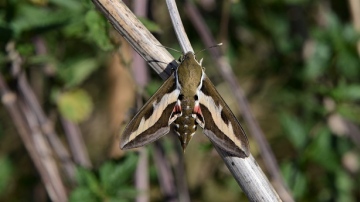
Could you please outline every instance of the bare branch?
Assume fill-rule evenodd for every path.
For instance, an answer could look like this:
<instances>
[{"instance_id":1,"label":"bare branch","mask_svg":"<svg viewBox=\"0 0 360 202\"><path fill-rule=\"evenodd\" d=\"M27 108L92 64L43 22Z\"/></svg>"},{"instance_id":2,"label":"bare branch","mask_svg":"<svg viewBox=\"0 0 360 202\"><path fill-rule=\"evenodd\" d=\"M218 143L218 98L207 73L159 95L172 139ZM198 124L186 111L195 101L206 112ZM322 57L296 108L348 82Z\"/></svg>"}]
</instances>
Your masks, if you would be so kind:
<instances>
[{"instance_id":1,"label":"bare branch","mask_svg":"<svg viewBox=\"0 0 360 202\"><path fill-rule=\"evenodd\" d=\"M161 46L157 46L161 44L144 26L136 17L127 7L122 1L100 0L92 0L95 5L102 11L105 16L119 33L126 39L139 55L144 58L153 69L164 79L168 78L171 73L172 69L177 67L177 64L173 57Z\"/></svg>"},{"instance_id":2,"label":"bare branch","mask_svg":"<svg viewBox=\"0 0 360 202\"><path fill-rule=\"evenodd\" d=\"M137 190L140 192L137 197L135 202L145 202L149 201L149 196L148 198L149 192L149 174L148 157L148 153L146 148L140 148L139 151L139 158L135 174L135 182Z\"/></svg>"},{"instance_id":3,"label":"bare branch","mask_svg":"<svg viewBox=\"0 0 360 202\"><path fill-rule=\"evenodd\" d=\"M171 1L167 0L166 2L175 32L179 43L182 49L183 53L191 52L194 53L194 51L188 38L189 37L184 37L183 34L186 33L181 20L175 1Z\"/></svg>"},{"instance_id":4,"label":"bare branch","mask_svg":"<svg viewBox=\"0 0 360 202\"><path fill-rule=\"evenodd\" d=\"M139 159L137 165L135 176L135 183L137 190L141 193L136 196L136 202L149 202L149 168L148 153L146 148L139 148ZM134 49L132 52L133 57L133 61L132 66L133 76L140 92L137 99L141 101L141 96L144 91L144 87L148 84L149 78L149 72L146 63ZM137 16L146 17L147 13L148 0L135 0L133 3L134 11Z\"/></svg>"},{"instance_id":5,"label":"bare branch","mask_svg":"<svg viewBox=\"0 0 360 202\"><path fill-rule=\"evenodd\" d=\"M45 165L45 163L41 159L40 154L36 148L37 146L35 145L31 136L31 130L24 116L21 111L15 94L9 90L1 73L0 74L0 95L2 102L10 115L23 142L41 177L43 183L52 201L67 201L66 193L63 186L60 181L52 179L52 175L53 176ZM55 171L52 173L56 175ZM55 178L58 179L58 177Z\"/></svg>"},{"instance_id":6,"label":"bare branch","mask_svg":"<svg viewBox=\"0 0 360 202\"><path fill-rule=\"evenodd\" d=\"M57 200L62 201L66 201L67 199L66 191L59 172L58 167L54 158L53 153L49 144L41 130L39 125L33 112L29 109L23 99L20 103L20 108L23 112L28 123L30 127L32 139L34 144L40 160L49 179L49 181L52 185L54 190L48 191L50 196L52 191L58 196Z\"/></svg>"},{"instance_id":7,"label":"bare branch","mask_svg":"<svg viewBox=\"0 0 360 202\"><path fill-rule=\"evenodd\" d=\"M352 16L353 25L355 29L359 34L360 30L360 1L356 0L348 0L350 9ZM360 54L360 41L357 42L357 48L359 56Z\"/></svg>"},{"instance_id":8,"label":"bare branch","mask_svg":"<svg viewBox=\"0 0 360 202\"><path fill-rule=\"evenodd\" d=\"M23 98L28 104L31 111L35 114L37 118L41 128L45 134L48 138L48 140L56 153L59 157L65 168L66 173L70 181L75 180L75 168L69 155L66 149L58 137L55 133L53 128L50 122L47 118L40 105L37 99L26 78L25 73L21 71L21 58L19 54L15 50L15 43L9 43L6 48L8 52L9 58L13 61L11 70L14 77L18 77L18 85L20 93Z\"/></svg>"},{"instance_id":9,"label":"bare branch","mask_svg":"<svg viewBox=\"0 0 360 202\"><path fill-rule=\"evenodd\" d=\"M178 201L177 198L177 192L174 181L173 175L171 171L171 168L168 162L165 157L162 145L159 141L155 141L153 149L154 153L153 158L154 156L155 165L157 168L158 172L158 176L161 190L164 195L167 202L174 202Z\"/></svg>"},{"instance_id":10,"label":"bare branch","mask_svg":"<svg viewBox=\"0 0 360 202\"><path fill-rule=\"evenodd\" d=\"M75 178L75 166L70 155L65 147L54 130L51 122L46 116L37 99L34 93L30 87L25 75L23 71L18 77L18 82L20 93L23 98L28 104L31 111L35 114L38 121L42 130L48 139L51 145L63 166L69 180L74 182Z\"/></svg>"},{"instance_id":11,"label":"bare branch","mask_svg":"<svg viewBox=\"0 0 360 202\"><path fill-rule=\"evenodd\" d=\"M63 126L69 147L75 162L76 163L81 166L87 168L92 168L92 166L90 158L81 132L78 125L76 123L72 122L61 116L60 118Z\"/></svg>"}]
</instances>

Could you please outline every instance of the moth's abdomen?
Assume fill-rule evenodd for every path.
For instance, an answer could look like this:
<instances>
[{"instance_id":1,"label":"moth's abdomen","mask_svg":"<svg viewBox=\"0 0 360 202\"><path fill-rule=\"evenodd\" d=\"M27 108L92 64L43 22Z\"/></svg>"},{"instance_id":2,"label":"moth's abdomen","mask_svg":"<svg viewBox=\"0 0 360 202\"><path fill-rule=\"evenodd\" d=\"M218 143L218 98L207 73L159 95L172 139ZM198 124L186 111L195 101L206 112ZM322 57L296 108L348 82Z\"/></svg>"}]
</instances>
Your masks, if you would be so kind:
<instances>
[{"instance_id":1,"label":"moth's abdomen","mask_svg":"<svg viewBox=\"0 0 360 202\"><path fill-rule=\"evenodd\" d=\"M197 128L197 124L195 120L192 116L194 104L193 105L194 102L189 101L185 99L183 99L182 103L181 101L182 114L181 116L177 118L174 122L174 130L175 132L178 136L182 146L182 147L184 151L186 147L195 133Z\"/></svg>"}]
</instances>

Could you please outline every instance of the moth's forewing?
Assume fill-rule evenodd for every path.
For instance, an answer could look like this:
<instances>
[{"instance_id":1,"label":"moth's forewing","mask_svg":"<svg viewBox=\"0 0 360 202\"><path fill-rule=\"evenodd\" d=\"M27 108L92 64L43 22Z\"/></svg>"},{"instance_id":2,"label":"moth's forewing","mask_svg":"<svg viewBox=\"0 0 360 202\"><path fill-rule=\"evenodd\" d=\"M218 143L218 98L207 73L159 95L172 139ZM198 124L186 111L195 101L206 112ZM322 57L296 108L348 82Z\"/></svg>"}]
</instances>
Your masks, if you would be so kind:
<instances>
[{"instance_id":1,"label":"moth's forewing","mask_svg":"<svg viewBox=\"0 0 360 202\"><path fill-rule=\"evenodd\" d=\"M174 75L171 75L157 91L147 102L133 118L128 124L125 129L120 139L120 149L127 149L139 147L152 142L158 139L169 132L170 129L169 124L169 118L171 117L172 113L180 92L176 87L176 84Z\"/></svg>"},{"instance_id":2,"label":"moth's forewing","mask_svg":"<svg viewBox=\"0 0 360 202\"><path fill-rule=\"evenodd\" d=\"M203 85L201 88L199 95L200 109L201 107L202 114L205 119L204 134L215 144L222 149L233 155L243 158L249 156L249 145L248 140L245 133L240 124L232 112L229 108L207 76L203 79Z\"/></svg>"}]
</instances>

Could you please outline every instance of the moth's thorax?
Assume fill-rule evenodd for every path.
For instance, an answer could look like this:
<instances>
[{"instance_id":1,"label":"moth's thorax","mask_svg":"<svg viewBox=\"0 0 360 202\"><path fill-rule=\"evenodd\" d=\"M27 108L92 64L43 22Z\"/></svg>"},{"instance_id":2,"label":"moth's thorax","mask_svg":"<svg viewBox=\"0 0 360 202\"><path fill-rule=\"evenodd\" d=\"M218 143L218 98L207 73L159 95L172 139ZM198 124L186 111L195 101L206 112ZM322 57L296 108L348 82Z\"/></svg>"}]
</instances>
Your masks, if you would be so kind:
<instances>
[{"instance_id":1,"label":"moth's thorax","mask_svg":"<svg viewBox=\"0 0 360 202\"><path fill-rule=\"evenodd\" d=\"M200 84L203 72L203 69L200 64L196 61L195 56L193 53L187 53L184 57L182 61L177 70L177 78L181 88L182 94L185 96L194 96L198 87Z\"/></svg>"}]
</instances>

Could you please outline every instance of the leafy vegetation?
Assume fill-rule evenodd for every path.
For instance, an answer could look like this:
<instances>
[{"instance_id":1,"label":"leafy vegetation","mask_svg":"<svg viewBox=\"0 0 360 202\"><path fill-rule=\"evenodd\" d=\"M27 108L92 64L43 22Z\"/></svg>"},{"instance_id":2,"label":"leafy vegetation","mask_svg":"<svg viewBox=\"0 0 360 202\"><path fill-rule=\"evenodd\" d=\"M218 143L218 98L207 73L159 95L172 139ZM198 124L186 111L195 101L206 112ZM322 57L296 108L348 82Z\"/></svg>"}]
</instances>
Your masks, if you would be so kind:
<instances>
[{"instance_id":1,"label":"leafy vegetation","mask_svg":"<svg viewBox=\"0 0 360 202\"><path fill-rule=\"evenodd\" d=\"M92 172L83 168L79 168L77 174L77 180L78 184L77 188L73 190L70 197L70 201L74 202L81 201L133 201L133 200L137 193L133 186L129 183L134 175L134 171L136 167L137 157L134 155L128 155L124 161L120 163L106 162L99 168L99 172L98 177Z\"/></svg>"}]
</instances>

